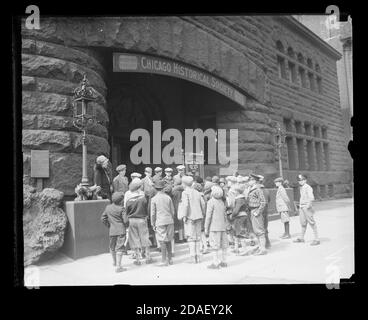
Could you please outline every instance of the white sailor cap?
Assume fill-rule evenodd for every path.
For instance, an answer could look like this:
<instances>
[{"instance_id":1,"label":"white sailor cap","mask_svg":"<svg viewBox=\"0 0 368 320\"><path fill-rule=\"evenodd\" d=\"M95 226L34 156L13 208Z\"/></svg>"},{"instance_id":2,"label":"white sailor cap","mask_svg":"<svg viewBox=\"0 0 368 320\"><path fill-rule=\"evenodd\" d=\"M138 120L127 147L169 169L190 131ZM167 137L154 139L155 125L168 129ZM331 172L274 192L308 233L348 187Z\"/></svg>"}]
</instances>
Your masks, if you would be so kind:
<instances>
[{"instance_id":1,"label":"white sailor cap","mask_svg":"<svg viewBox=\"0 0 368 320\"><path fill-rule=\"evenodd\" d=\"M184 170L185 168L185 166L183 165L179 165L175 168L177 168L177 170Z\"/></svg>"},{"instance_id":2,"label":"white sailor cap","mask_svg":"<svg viewBox=\"0 0 368 320\"><path fill-rule=\"evenodd\" d=\"M167 169L166 167L164 171L167 172L171 172L174 170L172 168L168 167Z\"/></svg>"},{"instance_id":3,"label":"white sailor cap","mask_svg":"<svg viewBox=\"0 0 368 320\"><path fill-rule=\"evenodd\" d=\"M143 175L139 174L141 173L133 172L131 175L132 178L136 177L139 178Z\"/></svg>"},{"instance_id":4,"label":"white sailor cap","mask_svg":"<svg viewBox=\"0 0 368 320\"><path fill-rule=\"evenodd\" d=\"M156 172L158 172L162 171L162 168L161 167L157 167L153 170Z\"/></svg>"}]
</instances>

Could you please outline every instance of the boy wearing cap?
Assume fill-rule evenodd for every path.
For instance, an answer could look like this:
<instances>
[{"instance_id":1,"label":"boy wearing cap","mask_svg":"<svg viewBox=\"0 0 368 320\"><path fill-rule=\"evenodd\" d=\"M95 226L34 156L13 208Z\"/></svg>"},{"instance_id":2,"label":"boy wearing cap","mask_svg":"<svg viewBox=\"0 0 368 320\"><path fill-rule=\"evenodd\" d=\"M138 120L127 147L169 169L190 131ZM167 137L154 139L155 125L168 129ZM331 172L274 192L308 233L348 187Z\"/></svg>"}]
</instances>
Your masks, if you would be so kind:
<instances>
[{"instance_id":1,"label":"boy wearing cap","mask_svg":"<svg viewBox=\"0 0 368 320\"><path fill-rule=\"evenodd\" d=\"M290 204L290 200L284 187L283 186L283 182L284 182L283 178L279 177L274 180L274 182L277 188L276 197L276 209L280 216L281 221L284 225L284 233L281 237L281 239L289 239L291 238L289 228L290 217L289 216Z\"/></svg>"},{"instance_id":2,"label":"boy wearing cap","mask_svg":"<svg viewBox=\"0 0 368 320\"><path fill-rule=\"evenodd\" d=\"M178 172L173 178L175 183L175 180L181 181L181 179L185 174L185 166L183 165L178 165L176 168Z\"/></svg>"},{"instance_id":3,"label":"boy wearing cap","mask_svg":"<svg viewBox=\"0 0 368 320\"><path fill-rule=\"evenodd\" d=\"M156 233L156 239L160 244L162 256L162 261L160 266L165 266L173 264L172 257L172 242L174 238L174 206L172 200L169 195L162 190L166 187L165 181L162 180L157 182L154 186L158 193L151 199L150 209L151 219L151 224L153 229Z\"/></svg>"},{"instance_id":4,"label":"boy wearing cap","mask_svg":"<svg viewBox=\"0 0 368 320\"><path fill-rule=\"evenodd\" d=\"M149 239L149 234L147 222L148 217L147 206L147 202L146 198L144 194L141 190L142 183L140 179L134 178L129 187L131 194L125 205L126 209L126 214L129 220L129 245L131 249L135 251L135 259L137 259L133 262L137 265L141 265L142 249L146 250L145 251L146 263L151 263L150 250L151 243Z\"/></svg>"},{"instance_id":5,"label":"boy wearing cap","mask_svg":"<svg viewBox=\"0 0 368 320\"><path fill-rule=\"evenodd\" d=\"M203 196L196 190L192 188L193 180L192 176L185 176L181 179L185 190L182 193L181 203L179 203L178 212L178 218L183 219L185 227L185 231L187 238L192 263L200 263L200 246L201 234L202 220L204 216L205 212L205 202Z\"/></svg>"},{"instance_id":6,"label":"boy wearing cap","mask_svg":"<svg viewBox=\"0 0 368 320\"><path fill-rule=\"evenodd\" d=\"M152 194L154 187L153 189L152 173L152 169L153 168L147 167L145 169L145 176L142 180L142 190L148 198L150 198Z\"/></svg>"},{"instance_id":7,"label":"boy wearing cap","mask_svg":"<svg viewBox=\"0 0 368 320\"><path fill-rule=\"evenodd\" d=\"M165 178L164 176L163 180L165 183L165 192L171 196L171 193L173 185L173 179L172 175L173 169L168 167L169 168L165 168Z\"/></svg>"},{"instance_id":8,"label":"boy wearing cap","mask_svg":"<svg viewBox=\"0 0 368 320\"><path fill-rule=\"evenodd\" d=\"M129 186L128 179L125 175L126 173L126 165L122 164L116 168L116 170L118 173L118 174L113 180L113 191L116 192L123 192L125 195L125 193L128 189L128 184Z\"/></svg>"},{"instance_id":9,"label":"boy wearing cap","mask_svg":"<svg viewBox=\"0 0 368 320\"><path fill-rule=\"evenodd\" d=\"M244 191L245 185L239 184L234 188L235 194L235 200L234 207L230 216L230 220L232 223L232 227L235 239L234 238L235 243L234 252L236 254L240 254L239 249L240 243L245 253L246 242L243 236L243 232L246 226L247 210L247 203L244 195Z\"/></svg>"},{"instance_id":10,"label":"boy wearing cap","mask_svg":"<svg viewBox=\"0 0 368 320\"><path fill-rule=\"evenodd\" d=\"M140 173L134 172L132 173L131 174L131 180L133 180L135 178L139 178L140 179L142 175Z\"/></svg>"},{"instance_id":11,"label":"boy wearing cap","mask_svg":"<svg viewBox=\"0 0 368 320\"><path fill-rule=\"evenodd\" d=\"M262 190L259 187L258 183L261 178L257 175L251 174L249 181L250 188L248 194L248 205L250 210L250 214L251 218L252 228L258 240L259 245L258 250L253 254L258 255L263 255L267 253L266 248L266 242L264 222L263 211L265 207L266 203Z\"/></svg>"},{"instance_id":12,"label":"boy wearing cap","mask_svg":"<svg viewBox=\"0 0 368 320\"><path fill-rule=\"evenodd\" d=\"M312 206L313 200L314 202L314 197L313 190L311 186L307 184L305 175L299 174L297 178L300 186L300 193L299 212L301 227L301 236L293 242L300 243L304 242L304 238L306 230L308 223L312 227L314 235L314 239L310 245L319 245L320 243L318 236L317 227L316 222L314 218L314 210Z\"/></svg>"},{"instance_id":13,"label":"boy wearing cap","mask_svg":"<svg viewBox=\"0 0 368 320\"><path fill-rule=\"evenodd\" d=\"M154 170L155 174L152 179L152 180L154 184L158 182L160 180L162 180L162 168L160 167L156 167Z\"/></svg>"},{"instance_id":14,"label":"boy wearing cap","mask_svg":"<svg viewBox=\"0 0 368 320\"><path fill-rule=\"evenodd\" d=\"M125 250L126 232L126 221L124 221L124 209L122 203L124 196L123 192L114 192L112 196L112 204L107 205L101 217L101 221L109 228L109 237L110 239L109 244L110 252L112 256L113 260L113 266L116 266L116 272L121 272L127 270L121 266L122 255Z\"/></svg>"},{"instance_id":15,"label":"boy wearing cap","mask_svg":"<svg viewBox=\"0 0 368 320\"><path fill-rule=\"evenodd\" d=\"M213 250L213 263L207 267L210 269L218 269L221 267L227 267L226 259L227 249L229 245L226 233L226 226L227 222L226 215L226 208L225 204L222 199L223 194L223 190L218 186L213 186L211 194L211 198L208 202L207 205L205 223L205 233L208 238L209 236L211 247Z\"/></svg>"}]
</instances>

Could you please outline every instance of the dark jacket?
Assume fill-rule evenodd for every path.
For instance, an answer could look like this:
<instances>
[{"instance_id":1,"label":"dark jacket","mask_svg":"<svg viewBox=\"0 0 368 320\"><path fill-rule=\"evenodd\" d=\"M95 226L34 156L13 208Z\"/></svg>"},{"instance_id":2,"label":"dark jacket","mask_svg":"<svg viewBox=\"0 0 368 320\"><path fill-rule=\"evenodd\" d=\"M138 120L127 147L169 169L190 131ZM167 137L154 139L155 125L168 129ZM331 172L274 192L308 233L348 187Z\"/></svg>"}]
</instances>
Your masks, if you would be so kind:
<instances>
[{"instance_id":1,"label":"dark jacket","mask_svg":"<svg viewBox=\"0 0 368 320\"><path fill-rule=\"evenodd\" d=\"M140 194L130 199L129 199L126 204L126 213L128 218L139 218L144 219L148 217L147 199L146 198L144 194Z\"/></svg>"},{"instance_id":2,"label":"dark jacket","mask_svg":"<svg viewBox=\"0 0 368 320\"><path fill-rule=\"evenodd\" d=\"M125 194L126 191L129 190L128 185L129 185L128 180L128 178L124 176L124 177L119 176L121 175L117 175L113 180L113 191L116 192L122 192Z\"/></svg>"},{"instance_id":3,"label":"dark jacket","mask_svg":"<svg viewBox=\"0 0 368 320\"><path fill-rule=\"evenodd\" d=\"M231 219L233 219L239 216L246 216L247 214L247 202L244 195L240 195L235 198L235 203L234 207L230 216Z\"/></svg>"},{"instance_id":4,"label":"dark jacket","mask_svg":"<svg viewBox=\"0 0 368 320\"><path fill-rule=\"evenodd\" d=\"M260 187L262 191L266 202L265 207L263 211L264 216L265 215L268 215L268 206L271 200L271 198L269 190L268 190L264 187L265 186L261 184Z\"/></svg>"},{"instance_id":5,"label":"dark jacket","mask_svg":"<svg viewBox=\"0 0 368 320\"><path fill-rule=\"evenodd\" d=\"M105 170L101 165L95 164L94 167L94 175L93 179L94 183L95 184L101 187L101 189L100 194L103 199L110 199L111 201L111 192L112 178L109 172L109 170Z\"/></svg>"},{"instance_id":6,"label":"dark jacket","mask_svg":"<svg viewBox=\"0 0 368 320\"><path fill-rule=\"evenodd\" d=\"M101 217L101 221L108 227L109 227L109 235L111 236L124 235L126 232L126 227L124 223L124 208L115 204L111 204L107 205Z\"/></svg>"}]
</instances>

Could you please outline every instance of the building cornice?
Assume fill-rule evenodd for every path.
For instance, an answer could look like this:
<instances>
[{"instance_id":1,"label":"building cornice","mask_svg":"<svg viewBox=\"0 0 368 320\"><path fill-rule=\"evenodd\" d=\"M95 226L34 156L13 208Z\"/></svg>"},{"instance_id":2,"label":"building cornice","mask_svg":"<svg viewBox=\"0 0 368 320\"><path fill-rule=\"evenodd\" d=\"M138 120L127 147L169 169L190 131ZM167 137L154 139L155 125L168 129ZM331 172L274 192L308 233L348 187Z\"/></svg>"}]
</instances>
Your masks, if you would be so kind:
<instances>
[{"instance_id":1,"label":"building cornice","mask_svg":"<svg viewBox=\"0 0 368 320\"><path fill-rule=\"evenodd\" d=\"M289 27L293 28L296 32L298 32L307 39L319 47L326 53L330 55L333 58L337 60L341 59L342 55L335 49L325 41L308 28L298 21L298 20L291 16L278 16L276 18Z\"/></svg>"}]
</instances>

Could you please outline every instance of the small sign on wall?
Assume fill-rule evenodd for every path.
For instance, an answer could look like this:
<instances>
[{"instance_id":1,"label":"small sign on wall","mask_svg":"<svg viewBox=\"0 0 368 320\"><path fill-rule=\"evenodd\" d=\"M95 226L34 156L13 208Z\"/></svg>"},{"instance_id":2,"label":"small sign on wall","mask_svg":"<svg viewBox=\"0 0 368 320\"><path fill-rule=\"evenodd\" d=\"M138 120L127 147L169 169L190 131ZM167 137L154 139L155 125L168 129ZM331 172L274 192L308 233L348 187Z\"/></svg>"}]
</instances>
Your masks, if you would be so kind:
<instances>
[{"instance_id":1,"label":"small sign on wall","mask_svg":"<svg viewBox=\"0 0 368 320\"><path fill-rule=\"evenodd\" d=\"M31 177L34 178L49 178L49 150L31 150Z\"/></svg>"}]
</instances>

